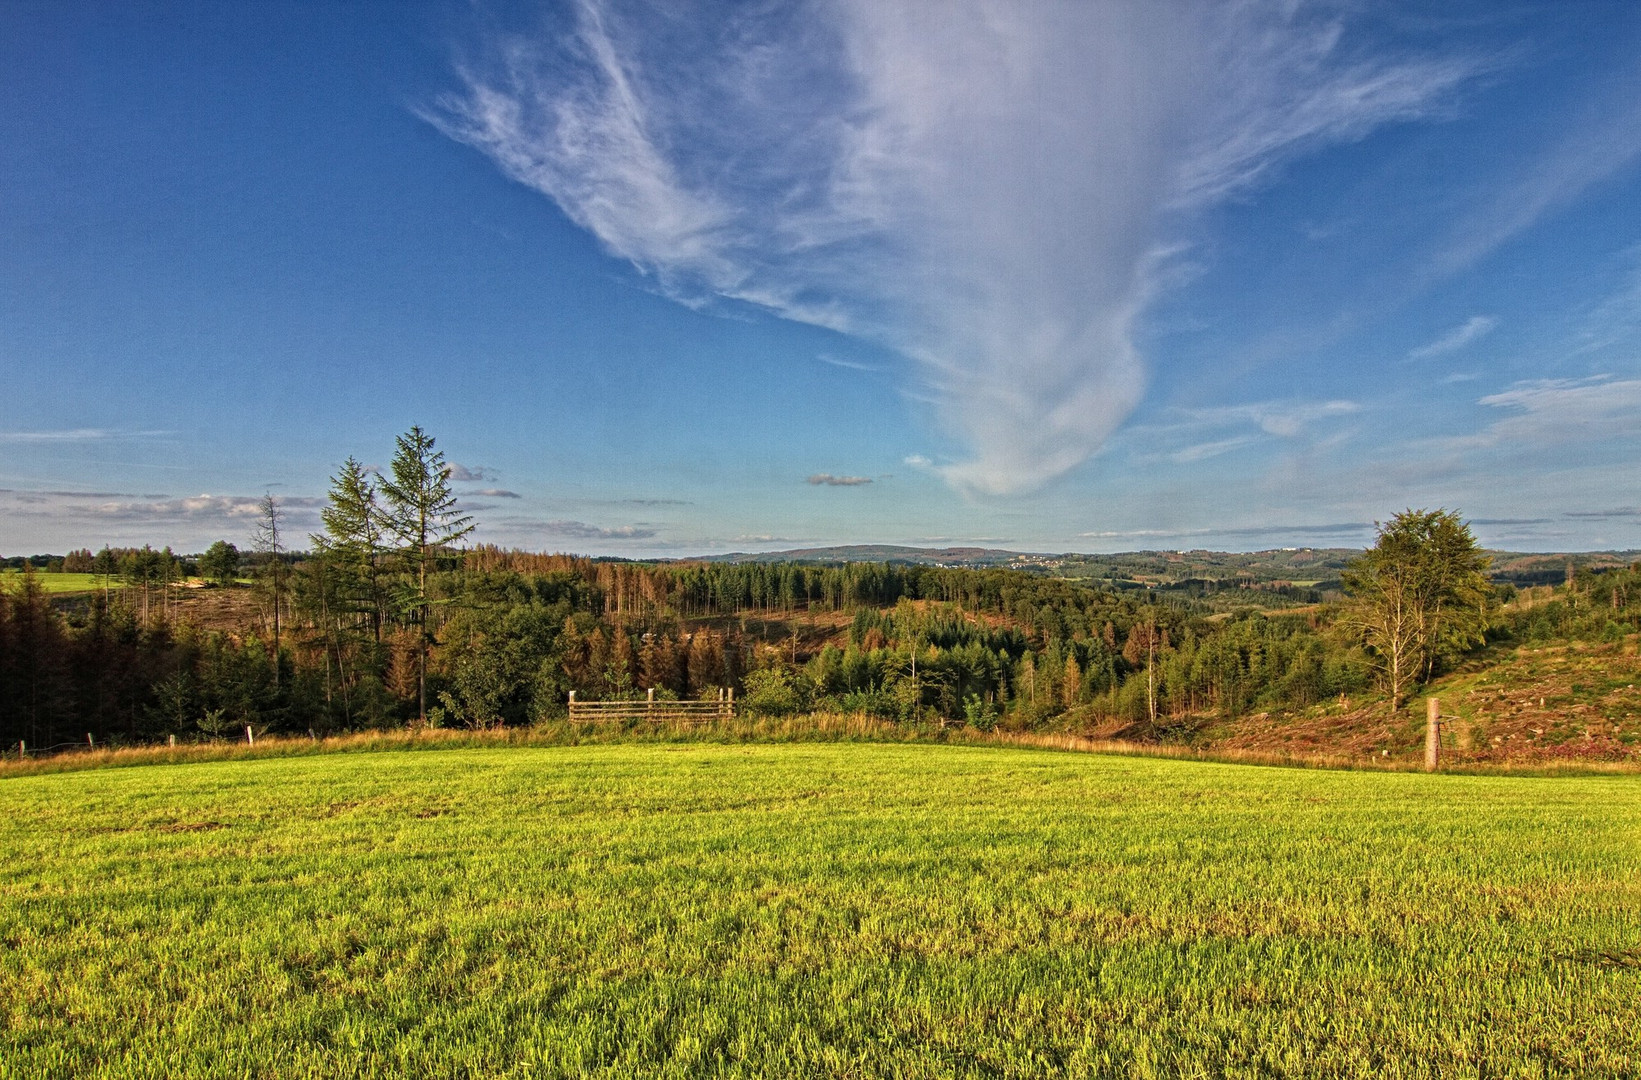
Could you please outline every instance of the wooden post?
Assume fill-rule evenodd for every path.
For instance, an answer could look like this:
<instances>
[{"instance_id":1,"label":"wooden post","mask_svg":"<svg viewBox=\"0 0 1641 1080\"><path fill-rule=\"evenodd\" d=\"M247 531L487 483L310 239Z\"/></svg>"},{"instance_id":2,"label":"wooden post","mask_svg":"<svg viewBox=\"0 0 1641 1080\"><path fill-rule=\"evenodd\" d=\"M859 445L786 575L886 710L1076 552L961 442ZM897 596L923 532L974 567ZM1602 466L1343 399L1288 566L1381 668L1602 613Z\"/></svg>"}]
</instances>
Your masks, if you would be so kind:
<instances>
[{"instance_id":1,"label":"wooden post","mask_svg":"<svg viewBox=\"0 0 1641 1080\"><path fill-rule=\"evenodd\" d=\"M19 760L25 760L27 754L26 741L20 739L19 744Z\"/></svg>"},{"instance_id":2,"label":"wooden post","mask_svg":"<svg viewBox=\"0 0 1641 1080\"><path fill-rule=\"evenodd\" d=\"M734 711L734 692L733 687L728 687L726 693L725 719L733 719Z\"/></svg>"},{"instance_id":3,"label":"wooden post","mask_svg":"<svg viewBox=\"0 0 1641 1080\"><path fill-rule=\"evenodd\" d=\"M246 724L245 729L246 738L249 745L254 745L254 733L252 727Z\"/></svg>"},{"instance_id":4,"label":"wooden post","mask_svg":"<svg viewBox=\"0 0 1641 1080\"><path fill-rule=\"evenodd\" d=\"M95 749L95 742L92 733L89 732L85 733L89 749Z\"/></svg>"},{"instance_id":5,"label":"wooden post","mask_svg":"<svg viewBox=\"0 0 1641 1080\"><path fill-rule=\"evenodd\" d=\"M176 734L172 734L168 736L168 745L174 748L177 744Z\"/></svg>"},{"instance_id":6,"label":"wooden post","mask_svg":"<svg viewBox=\"0 0 1641 1080\"><path fill-rule=\"evenodd\" d=\"M1440 716L1438 699L1430 696L1427 700L1427 724L1425 754L1425 771L1437 771L1439 767L1440 745Z\"/></svg>"}]
</instances>

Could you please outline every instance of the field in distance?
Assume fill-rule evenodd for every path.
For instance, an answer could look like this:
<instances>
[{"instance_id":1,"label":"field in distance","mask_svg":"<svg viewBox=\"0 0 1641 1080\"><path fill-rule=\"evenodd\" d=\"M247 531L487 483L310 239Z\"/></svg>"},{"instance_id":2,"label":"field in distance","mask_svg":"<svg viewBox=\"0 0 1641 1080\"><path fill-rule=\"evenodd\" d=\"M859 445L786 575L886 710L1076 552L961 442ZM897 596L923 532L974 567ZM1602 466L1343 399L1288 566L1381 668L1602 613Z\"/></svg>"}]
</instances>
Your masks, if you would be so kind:
<instances>
[{"instance_id":1,"label":"field in distance","mask_svg":"<svg viewBox=\"0 0 1641 1080\"><path fill-rule=\"evenodd\" d=\"M993 748L861 744L693 745L392 752L112 769L0 779L1 1076L747 1075L751 1076L1636 1075L1641 1061L1641 805L1635 777L1532 778L1305 771Z\"/></svg>"},{"instance_id":2,"label":"field in distance","mask_svg":"<svg viewBox=\"0 0 1641 1080\"><path fill-rule=\"evenodd\" d=\"M91 573L59 573L37 573L36 579L44 592L51 595L100 592L106 587L116 590L125 588L125 583L117 576L106 579L103 575ZM0 569L0 589L16 585L23 572L13 569Z\"/></svg>"}]
</instances>

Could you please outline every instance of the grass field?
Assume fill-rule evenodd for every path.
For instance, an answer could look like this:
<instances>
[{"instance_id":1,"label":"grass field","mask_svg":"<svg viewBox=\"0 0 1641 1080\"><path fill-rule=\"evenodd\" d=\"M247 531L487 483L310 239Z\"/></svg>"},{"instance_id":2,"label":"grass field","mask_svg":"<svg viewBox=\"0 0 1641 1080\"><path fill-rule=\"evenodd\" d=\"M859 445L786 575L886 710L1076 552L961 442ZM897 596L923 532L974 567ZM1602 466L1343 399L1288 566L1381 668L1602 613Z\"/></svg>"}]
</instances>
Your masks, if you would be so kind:
<instances>
[{"instance_id":1,"label":"grass field","mask_svg":"<svg viewBox=\"0 0 1641 1080\"><path fill-rule=\"evenodd\" d=\"M9 776L0 788L0 1076L1238 1076L1641 1076L1641 781L1634 777L1537 778L1308 771L994 748L856 744L684 745L361 753Z\"/></svg>"},{"instance_id":2,"label":"grass field","mask_svg":"<svg viewBox=\"0 0 1641 1080\"><path fill-rule=\"evenodd\" d=\"M36 573L36 579L44 592L51 595L100 591L105 587L104 575L88 573ZM0 570L0 588L15 587L23 575L21 570ZM117 590L125 588L125 584L116 577L107 583L111 589Z\"/></svg>"}]
</instances>

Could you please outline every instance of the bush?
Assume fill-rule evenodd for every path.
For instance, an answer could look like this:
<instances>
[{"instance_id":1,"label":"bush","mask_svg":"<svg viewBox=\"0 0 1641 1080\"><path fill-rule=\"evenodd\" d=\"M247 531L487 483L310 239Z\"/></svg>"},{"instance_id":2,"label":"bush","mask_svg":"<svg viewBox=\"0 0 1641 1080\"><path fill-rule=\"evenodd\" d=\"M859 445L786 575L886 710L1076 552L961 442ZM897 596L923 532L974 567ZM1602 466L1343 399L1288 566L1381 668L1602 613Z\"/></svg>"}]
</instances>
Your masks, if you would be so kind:
<instances>
[{"instance_id":1,"label":"bush","mask_svg":"<svg viewBox=\"0 0 1641 1080\"><path fill-rule=\"evenodd\" d=\"M998 719L997 711L991 703L984 700L978 695L971 694L963 702L964 718L967 726L983 732L990 732L996 727Z\"/></svg>"},{"instance_id":2,"label":"bush","mask_svg":"<svg viewBox=\"0 0 1641 1080\"><path fill-rule=\"evenodd\" d=\"M807 711L811 705L813 694L809 680L783 668L766 668L750 673L745 680L745 705L751 713L766 716L788 716Z\"/></svg>"}]
</instances>

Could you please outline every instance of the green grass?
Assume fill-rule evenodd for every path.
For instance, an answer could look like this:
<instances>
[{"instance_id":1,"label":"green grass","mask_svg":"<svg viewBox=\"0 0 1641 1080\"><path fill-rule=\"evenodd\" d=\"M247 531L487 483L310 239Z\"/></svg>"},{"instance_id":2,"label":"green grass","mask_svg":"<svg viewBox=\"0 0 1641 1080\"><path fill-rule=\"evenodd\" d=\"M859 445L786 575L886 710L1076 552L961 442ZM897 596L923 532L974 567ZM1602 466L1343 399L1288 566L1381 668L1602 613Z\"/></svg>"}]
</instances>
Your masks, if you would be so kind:
<instances>
[{"instance_id":1,"label":"green grass","mask_svg":"<svg viewBox=\"0 0 1641 1080\"><path fill-rule=\"evenodd\" d=\"M1533 778L1307 771L996 748L849 744L621 745L342 754L9 776L0 791L0 1076L1043 1076L1641 1076L1641 782L1632 777Z\"/></svg>"},{"instance_id":2,"label":"green grass","mask_svg":"<svg viewBox=\"0 0 1641 1080\"><path fill-rule=\"evenodd\" d=\"M38 572L35 577L46 594L80 593L103 590L105 582L103 575L88 573L52 573ZM0 588L17 587L22 576L22 570L0 570ZM124 589L125 584L116 578L109 582L109 587L114 590Z\"/></svg>"}]
</instances>

